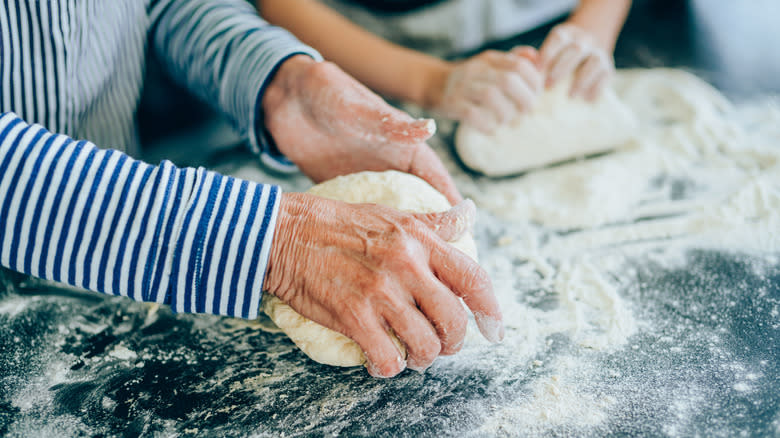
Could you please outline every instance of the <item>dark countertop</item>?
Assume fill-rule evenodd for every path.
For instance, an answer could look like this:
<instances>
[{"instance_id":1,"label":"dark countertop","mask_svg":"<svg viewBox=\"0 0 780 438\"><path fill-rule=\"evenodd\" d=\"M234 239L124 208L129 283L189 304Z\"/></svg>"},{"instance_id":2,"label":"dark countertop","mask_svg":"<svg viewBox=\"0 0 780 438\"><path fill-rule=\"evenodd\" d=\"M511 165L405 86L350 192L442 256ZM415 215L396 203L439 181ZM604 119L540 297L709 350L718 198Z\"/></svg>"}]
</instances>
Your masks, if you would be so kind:
<instances>
[{"instance_id":1,"label":"dark countertop","mask_svg":"<svg viewBox=\"0 0 780 438\"><path fill-rule=\"evenodd\" d=\"M686 253L684 266L672 268L655 263L651 253L631 258L623 269L634 274L635 280L621 285L619 293L632 303L638 320L654 322L642 327L625 347L609 352L584 351L560 336L538 354L543 365L574 354L593 365L580 384L590 392L610 399L606 420L589 429L554 423L526 429L501 428L478 431L484 417L529 395L529 384L552 371L512 360L511 352L499 349L488 365L477 359L442 358L425 375L409 371L392 380L371 379L362 369L342 370L308 361L284 336L266 333L225 318L174 314L122 299L38 286L17 289L0 284L0 435L43 436L136 436L140 434L222 436L320 436L565 435L780 436L780 326L776 312L780 301L780 270L777 257L749 255L738 251L694 250ZM780 92L780 70L776 55L780 32L765 28L766 40L753 46L745 38L745 30L764 21L734 22L742 10L772 6L769 1L753 8L732 5L731 15L723 11L727 2L637 1L616 53L617 66L678 66L697 72L737 100ZM740 57L731 58L717 37L725 34L740 47ZM539 40L534 32L504 45ZM750 67L741 67L750 58Z\"/></svg>"},{"instance_id":2,"label":"dark countertop","mask_svg":"<svg viewBox=\"0 0 780 438\"><path fill-rule=\"evenodd\" d=\"M425 374L408 371L391 380L372 379L361 369L342 370L310 362L283 336L265 333L222 318L172 314L166 307L150 314L148 306L121 299L41 290L6 293L0 299L0 374L3 384L0 401L0 432L40 431L45 436L94 436L172 433L218 436L268 435L417 436L462 435L480 425L487 410L528 396L528 384L548 371L502 357L500 368L459 366L457 357L444 359ZM634 335L628 347L611 353L577 352L598 366L589 388L615 399L607 421L590 430L557 424L537 430L504 430L505 434L542 433L556 435L722 435L777 436L780 407L780 326L768 310L780 304L780 274L776 265L735 253L692 251L684 269L666 270L645 259L633 260L638 281L623 288L620 293L639 306L639 317L655 321L653 330ZM563 339L539 355L545 362L578 350ZM694 401L696 409L681 421L679 407ZM8 307L24 302L24 309L9 315ZM119 344L134 353L124 356L116 348Z\"/></svg>"}]
</instances>

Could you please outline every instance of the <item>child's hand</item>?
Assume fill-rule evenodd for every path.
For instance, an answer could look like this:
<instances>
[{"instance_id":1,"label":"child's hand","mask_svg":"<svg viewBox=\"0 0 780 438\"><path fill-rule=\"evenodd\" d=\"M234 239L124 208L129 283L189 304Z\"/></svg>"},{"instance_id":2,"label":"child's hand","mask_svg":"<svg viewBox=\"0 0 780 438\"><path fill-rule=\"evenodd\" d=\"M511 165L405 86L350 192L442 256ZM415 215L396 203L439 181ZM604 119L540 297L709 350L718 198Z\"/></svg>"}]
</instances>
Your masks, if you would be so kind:
<instances>
[{"instance_id":1,"label":"child's hand","mask_svg":"<svg viewBox=\"0 0 780 438\"><path fill-rule=\"evenodd\" d=\"M546 76L546 87L550 87L570 74L574 75L570 93L571 97L581 96L589 100L595 100L604 88L614 71L614 63L612 58L592 35L577 25L564 23L553 28L540 49L541 65Z\"/></svg>"},{"instance_id":2,"label":"child's hand","mask_svg":"<svg viewBox=\"0 0 780 438\"><path fill-rule=\"evenodd\" d=\"M488 133L500 124L509 122L520 113L531 109L542 87L542 74L535 64L537 56L536 50L530 47L519 47L509 52L485 51L454 66L447 77L437 103L432 109L447 117L467 122L476 128Z\"/></svg>"}]
</instances>

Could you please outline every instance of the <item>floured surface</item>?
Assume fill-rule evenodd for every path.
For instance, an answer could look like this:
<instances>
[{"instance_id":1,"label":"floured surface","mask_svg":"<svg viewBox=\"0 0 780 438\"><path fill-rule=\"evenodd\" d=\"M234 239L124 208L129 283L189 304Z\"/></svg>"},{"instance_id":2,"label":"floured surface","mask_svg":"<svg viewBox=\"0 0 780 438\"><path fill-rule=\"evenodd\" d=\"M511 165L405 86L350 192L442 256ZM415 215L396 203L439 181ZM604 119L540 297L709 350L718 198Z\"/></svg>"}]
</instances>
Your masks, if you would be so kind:
<instances>
[{"instance_id":1,"label":"floured surface","mask_svg":"<svg viewBox=\"0 0 780 438\"><path fill-rule=\"evenodd\" d=\"M621 72L615 87L640 120L641 140L622 152L499 181L469 176L457 168L444 143L453 131L444 124L433 141L465 195L472 197L480 208L475 234L483 266L490 272L508 326L504 343L490 346L473 331L461 354L439 359L424 375L409 371L389 380L372 379L361 369L336 369L309 361L282 334L268 334L228 319L173 314L120 300L44 294L0 296L0 347L0 434L55 436L132 433L291 436L321 435L480 436L562 435L771 436L780 434L780 175L780 111L777 102L750 102L734 107L699 81L676 71ZM270 180L246 163L227 168L239 176ZM280 181L287 190L305 191L311 184L302 178Z\"/></svg>"},{"instance_id":2,"label":"floured surface","mask_svg":"<svg viewBox=\"0 0 780 438\"><path fill-rule=\"evenodd\" d=\"M459 126L455 138L455 146L461 160L471 169L489 176L515 175L528 170L625 147L633 140L638 123L632 110L622 102L612 89L607 88L595 102L588 102L580 98L571 99L568 95L572 80L565 80L539 97L532 111L521 115L511 122L500 126L489 133L485 133L464 123Z\"/></svg>"}]
</instances>

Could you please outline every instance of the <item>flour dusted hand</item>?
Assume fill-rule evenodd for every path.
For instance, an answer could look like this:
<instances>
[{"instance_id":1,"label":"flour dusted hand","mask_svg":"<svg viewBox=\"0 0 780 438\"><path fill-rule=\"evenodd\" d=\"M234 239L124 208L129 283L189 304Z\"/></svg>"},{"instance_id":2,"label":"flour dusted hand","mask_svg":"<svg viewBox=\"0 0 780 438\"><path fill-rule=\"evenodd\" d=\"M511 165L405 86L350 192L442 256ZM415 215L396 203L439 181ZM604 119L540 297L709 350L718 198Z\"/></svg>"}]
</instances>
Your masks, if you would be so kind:
<instances>
[{"instance_id":1,"label":"flour dusted hand","mask_svg":"<svg viewBox=\"0 0 780 438\"><path fill-rule=\"evenodd\" d=\"M317 183L337 176L367 170L377 171L396 170L413 174L425 180L455 203L462 199L444 166L425 141L435 133L435 122L430 119L415 120L409 115L390 106L379 97L345 73L334 64L326 62L316 62L305 56L296 56L284 62L267 89L263 101L265 124L272 135L280 151L298 166L300 170Z\"/></svg>"},{"instance_id":2,"label":"flour dusted hand","mask_svg":"<svg viewBox=\"0 0 780 438\"><path fill-rule=\"evenodd\" d=\"M546 87L553 87L561 80L569 76L573 76L569 92L569 97L583 97L591 101L596 99L604 89L614 72L614 63L611 56L598 42L595 38L582 28L574 24L568 23L563 23L554 28L545 40L540 50L541 65L546 76Z\"/></svg>"},{"instance_id":3,"label":"flour dusted hand","mask_svg":"<svg viewBox=\"0 0 780 438\"><path fill-rule=\"evenodd\" d=\"M513 119L520 113L531 109L542 87L543 78L541 72L535 65L537 55L536 50L530 47L519 47L510 52L485 51L456 65L448 75L441 97L433 109L444 116L466 122L485 132L489 132L497 126Z\"/></svg>"},{"instance_id":4,"label":"flour dusted hand","mask_svg":"<svg viewBox=\"0 0 780 438\"><path fill-rule=\"evenodd\" d=\"M504 176L517 174L532 169L592 154L608 151L630 144L635 134L638 119L611 89L604 90L599 98L592 102L568 98L567 92L573 79L567 78L541 95L533 111L497 128L488 135L466 123L461 124L456 133L455 144L458 155L469 168L490 176Z\"/></svg>"},{"instance_id":5,"label":"flour dusted hand","mask_svg":"<svg viewBox=\"0 0 780 438\"><path fill-rule=\"evenodd\" d=\"M445 212L413 214L374 204L350 204L307 194L285 194L281 202L278 226L272 247L265 289L305 317L355 341L364 353L368 370L375 377L392 377L407 367L420 370L427 368L440 354L454 354L461 348L466 331L467 315L458 297L462 298L475 315L479 327L485 337L497 343L503 336L502 318L487 273L467 255L446 242L459 238L470 229L475 213L474 205L468 200ZM393 333L399 338L407 350L407 359L393 340Z\"/></svg>"}]
</instances>

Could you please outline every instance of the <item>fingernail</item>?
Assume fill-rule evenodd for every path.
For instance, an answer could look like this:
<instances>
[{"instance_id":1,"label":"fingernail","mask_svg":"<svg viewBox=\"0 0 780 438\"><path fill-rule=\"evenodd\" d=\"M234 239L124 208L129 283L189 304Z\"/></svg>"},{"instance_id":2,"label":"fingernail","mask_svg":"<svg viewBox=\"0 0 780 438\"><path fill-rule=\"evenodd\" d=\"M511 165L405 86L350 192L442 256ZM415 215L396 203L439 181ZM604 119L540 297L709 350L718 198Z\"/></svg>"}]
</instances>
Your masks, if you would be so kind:
<instances>
[{"instance_id":1,"label":"fingernail","mask_svg":"<svg viewBox=\"0 0 780 438\"><path fill-rule=\"evenodd\" d=\"M480 331L485 338L492 343L500 343L504 337L504 328L501 321L480 313L475 313L475 318Z\"/></svg>"},{"instance_id":2,"label":"fingernail","mask_svg":"<svg viewBox=\"0 0 780 438\"><path fill-rule=\"evenodd\" d=\"M458 352L462 349L465 342L465 338L463 339L462 339L456 344L452 347L452 349L454 352Z\"/></svg>"},{"instance_id":3,"label":"fingernail","mask_svg":"<svg viewBox=\"0 0 780 438\"><path fill-rule=\"evenodd\" d=\"M422 125L421 128L426 130L431 136L435 134L437 129L437 127L434 119L418 119L418 122Z\"/></svg>"},{"instance_id":4,"label":"fingernail","mask_svg":"<svg viewBox=\"0 0 780 438\"><path fill-rule=\"evenodd\" d=\"M419 366L410 362L408 363L407 364L407 368L408 368L419 373L424 373L430 366L431 365L425 366Z\"/></svg>"},{"instance_id":5,"label":"fingernail","mask_svg":"<svg viewBox=\"0 0 780 438\"><path fill-rule=\"evenodd\" d=\"M386 375L382 373L376 365L371 361L367 359L365 366L370 375L377 378L390 378L404 370L407 366L406 362L401 356L397 356L396 361L399 365L399 369L397 373L393 374Z\"/></svg>"}]
</instances>

